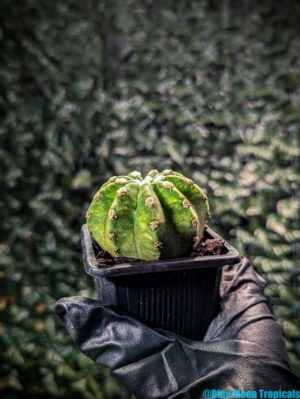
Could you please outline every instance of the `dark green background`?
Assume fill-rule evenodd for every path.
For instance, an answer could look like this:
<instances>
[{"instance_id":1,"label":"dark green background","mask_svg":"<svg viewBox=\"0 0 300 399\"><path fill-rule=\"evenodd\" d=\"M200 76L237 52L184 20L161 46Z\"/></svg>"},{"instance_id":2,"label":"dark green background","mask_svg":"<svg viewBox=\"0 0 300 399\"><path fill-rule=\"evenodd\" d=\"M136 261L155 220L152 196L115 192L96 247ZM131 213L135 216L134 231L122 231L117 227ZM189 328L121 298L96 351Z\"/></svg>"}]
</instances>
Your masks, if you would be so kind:
<instances>
[{"instance_id":1,"label":"dark green background","mask_svg":"<svg viewBox=\"0 0 300 399\"><path fill-rule=\"evenodd\" d=\"M88 0L42 1L30 0L16 1L2 0L0 8L0 116L1 204L0 339L1 351L0 374L0 398L121 398L119 388L108 372L78 353L53 313L54 302L60 297L74 295L94 296L93 282L83 273L79 236L84 213L93 194L109 176L139 170L144 173L153 168L173 168L196 180L208 194L212 210L211 226L245 254L269 282L266 292L271 306L283 329L293 367L300 375L300 292L289 282L299 254L299 185L300 69L300 1L114 1Z\"/></svg>"}]
</instances>

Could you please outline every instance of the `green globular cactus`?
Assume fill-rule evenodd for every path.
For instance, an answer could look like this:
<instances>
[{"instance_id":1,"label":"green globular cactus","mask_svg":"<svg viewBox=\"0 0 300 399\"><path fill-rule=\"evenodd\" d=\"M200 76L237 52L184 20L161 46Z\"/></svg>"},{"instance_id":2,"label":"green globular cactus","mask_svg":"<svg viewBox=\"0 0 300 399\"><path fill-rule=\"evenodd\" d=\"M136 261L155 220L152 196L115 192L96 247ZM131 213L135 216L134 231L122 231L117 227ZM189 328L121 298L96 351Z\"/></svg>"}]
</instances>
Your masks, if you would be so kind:
<instances>
[{"instance_id":1,"label":"green globular cactus","mask_svg":"<svg viewBox=\"0 0 300 399\"><path fill-rule=\"evenodd\" d=\"M206 196L197 184L179 173L167 169L161 173L152 169L144 179L139 172L133 172L125 176L114 176L101 186L100 190L95 195L86 215L88 228L94 240L99 244L101 248L109 253L114 257L126 257L147 260L155 260L161 258L174 258L187 254L202 237L204 229L209 213L209 206Z\"/></svg>"}]
</instances>

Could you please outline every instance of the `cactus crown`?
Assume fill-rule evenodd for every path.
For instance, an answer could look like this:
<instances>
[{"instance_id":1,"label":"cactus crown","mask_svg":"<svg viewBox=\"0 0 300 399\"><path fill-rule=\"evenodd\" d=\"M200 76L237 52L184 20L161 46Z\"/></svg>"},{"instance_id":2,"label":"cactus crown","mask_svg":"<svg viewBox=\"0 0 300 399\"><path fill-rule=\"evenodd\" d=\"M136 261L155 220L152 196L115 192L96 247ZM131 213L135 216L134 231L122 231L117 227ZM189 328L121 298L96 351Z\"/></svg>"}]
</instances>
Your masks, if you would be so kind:
<instances>
[{"instance_id":1,"label":"cactus crown","mask_svg":"<svg viewBox=\"0 0 300 399\"><path fill-rule=\"evenodd\" d=\"M202 238L204 229L209 213L209 206L206 196L198 185L181 174L170 170L163 171L151 170L144 179L138 171L130 172L127 176L114 176L101 186L100 190L96 193L87 213L87 224L93 238L102 248L113 256L120 256L146 260L155 260L161 258L172 258L181 256L192 250L194 244Z\"/></svg>"}]
</instances>

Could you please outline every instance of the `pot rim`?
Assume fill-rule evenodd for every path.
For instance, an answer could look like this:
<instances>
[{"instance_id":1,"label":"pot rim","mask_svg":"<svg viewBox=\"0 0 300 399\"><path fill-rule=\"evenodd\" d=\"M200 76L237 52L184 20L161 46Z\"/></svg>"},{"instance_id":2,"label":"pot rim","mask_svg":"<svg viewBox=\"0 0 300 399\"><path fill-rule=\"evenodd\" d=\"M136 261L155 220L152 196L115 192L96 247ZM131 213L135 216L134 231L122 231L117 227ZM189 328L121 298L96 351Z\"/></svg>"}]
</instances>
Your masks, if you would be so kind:
<instances>
[{"instance_id":1,"label":"pot rim","mask_svg":"<svg viewBox=\"0 0 300 399\"><path fill-rule=\"evenodd\" d=\"M219 255L200 256L190 257L182 257L170 259L163 259L148 261L134 261L115 264L112 265L98 262L95 255L92 238L86 224L83 224L81 230L81 242L85 269L88 274L94 277L114 277L126 275L133 275L171 271L204 268L218 268L227 265L231 265L239 262L241 257L238 251L212 229L208 227L207 232L211 237L224 240L224 246L227 251L225 254Z\"/></svg>"}]
</instances>

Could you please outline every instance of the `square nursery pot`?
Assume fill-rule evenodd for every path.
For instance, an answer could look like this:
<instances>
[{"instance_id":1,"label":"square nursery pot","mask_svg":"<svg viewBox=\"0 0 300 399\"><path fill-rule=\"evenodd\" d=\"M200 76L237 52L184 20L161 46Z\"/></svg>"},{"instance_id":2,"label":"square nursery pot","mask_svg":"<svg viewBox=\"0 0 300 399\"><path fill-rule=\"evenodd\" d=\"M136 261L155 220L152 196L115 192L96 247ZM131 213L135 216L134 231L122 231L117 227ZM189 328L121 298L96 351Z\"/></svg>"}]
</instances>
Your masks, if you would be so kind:
<instances>
[{"instance_id":1,"label":"square nursery pot","mask_svg":"<svg viewBox=\"0 0 300 399\"><path fill-rule=\"evenodd\" d=\"M240 261L240 254L226 240L221 255L186 257L171 259L163 259L155 261L132 261L121 263L109 264L103 263L103 259L97 260L96 255L99 251L99 247L92 239L86 225L82 225L81 240L84 264L87 274L94 278L98 299L107 305L114 305L126 311L150 326L171 331L185 337L197 340L202 339L211 321L218 310L220 277L222 266L234 264ZM208 239L222 238L208 227L204 237Z\"/></svg>"}]
</instances>

